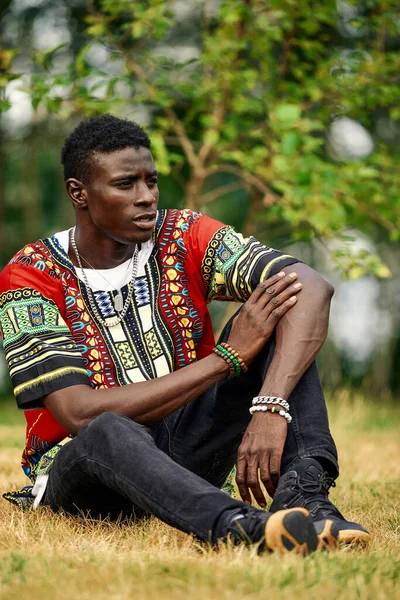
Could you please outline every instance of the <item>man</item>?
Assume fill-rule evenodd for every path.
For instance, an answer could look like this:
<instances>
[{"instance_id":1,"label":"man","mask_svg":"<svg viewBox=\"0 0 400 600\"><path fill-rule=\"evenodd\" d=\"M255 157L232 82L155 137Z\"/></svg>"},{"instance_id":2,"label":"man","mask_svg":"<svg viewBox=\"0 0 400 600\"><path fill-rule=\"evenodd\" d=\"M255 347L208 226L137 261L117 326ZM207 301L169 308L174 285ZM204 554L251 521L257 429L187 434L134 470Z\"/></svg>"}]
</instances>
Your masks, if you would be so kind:
<instances>
[{"instance_id":1,"label":"man","mask_svg":"<svg viewBox=\"0 0 400 600\"><path fill-rule=\"evenodd\" d=\"M253 238L245 239L228 226L192 211L157 211L158 195L157 176L147 134L136 124L107 115L81 123L65 142L62 153L66 188L76 213L76 227L24 247L0 275L0 319L4 348L18 406L26 412L27 438L22 465L35 487L4 495L16 504L39 503L74 513L82 511L101 516L154 514L168 523L205 541L244 539L267 550L307 554L318 548L333 549L338 540L366 543L370 535L361 525L347 522L328 499L328 490L338 475L337 454L329 429L326 410L314 360L326 336L332 287L316 273L293 258L266 247ZM213 299L228 299L246 303L227 325L216 348L206 303ZM237 485L243 501L237 501L220 490L237 459ZM269 513L251 506L251 493L261 508L267 503L258 477L274 500Z\"/></svg>"}]
</instances>

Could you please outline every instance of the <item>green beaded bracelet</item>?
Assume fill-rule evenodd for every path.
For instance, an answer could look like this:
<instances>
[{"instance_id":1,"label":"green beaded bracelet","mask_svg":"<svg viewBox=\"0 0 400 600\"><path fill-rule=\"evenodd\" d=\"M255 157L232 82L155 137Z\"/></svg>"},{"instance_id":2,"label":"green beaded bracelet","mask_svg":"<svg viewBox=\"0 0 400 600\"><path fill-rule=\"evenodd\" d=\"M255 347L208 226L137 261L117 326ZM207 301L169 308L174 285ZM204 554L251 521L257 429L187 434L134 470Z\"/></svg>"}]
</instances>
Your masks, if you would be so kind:
<instances>
[{"instance_id":1,"label":"green beaded bracelet","mask_svg":"<svg viewBox=\"0 0 400 600\"><path fill-rule=\"evenodd\" d=\"M223 347L221 345L217 345L216 348L230 359L234 365L235 366L236 376L240 375L242 371L241 366L239 362L236 357Z\"/></svg>"},{"instance_id":2,"label":"green beaded bracelet","mask_svg":"<svg viewBox=\"0 0 400 600\"><path fill-rule=\"evenodd\" d=\"M229 368L229 374L228 379L233 379L236 375L236 369L234 364L233 363L226 355L219 351L217 347L216 346L213 350L214 353L220 357L228 364Z\"/></svg>"}]
</instances>

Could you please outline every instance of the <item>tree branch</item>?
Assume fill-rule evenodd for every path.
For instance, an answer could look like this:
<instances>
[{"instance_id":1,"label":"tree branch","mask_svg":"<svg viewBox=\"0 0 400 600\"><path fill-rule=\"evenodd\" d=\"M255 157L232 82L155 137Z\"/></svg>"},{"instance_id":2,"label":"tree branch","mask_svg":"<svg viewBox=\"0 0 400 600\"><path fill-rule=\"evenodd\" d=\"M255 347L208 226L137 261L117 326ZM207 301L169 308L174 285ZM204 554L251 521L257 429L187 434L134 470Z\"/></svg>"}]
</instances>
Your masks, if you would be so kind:
<instances>
[{"instance_id":1,"label":"tree branch","mask_svg":"<svg viewBox=\"0 0 400 600\"><path fill-rule=\"evenodd\" d=\"M363 205L362 202L356 199L357 204L360 210L369 216L386 229L391 232L398 234L399 232L399 228L391 222L391 221L374 210L373 207Z\"/></svg>"},{"instance_id":2,"label":"tree branch","mask_svg":"<svg viewBox=\"0 0 400 600\"><path fill-rule=\"evenodd\" d=\"M295 31L295 25L294 22L287 37L283 43L283 51L281 59L279 63L278 69L279 75L280 80L282 80L286 73L288 65L289 55L294 35Z\"/></svg>"},{"instance_id":3,"label":"tree branch","mask_svg":"<svg viewBox=\"0 0 400 600\"><path fill-rule=\"evenodd\" d=\"M202 169L202 165L194 150L193 145L187 134L182 122L180 120L173 109L170 107L164 106L164 111L170 121L189 163L194 170L201 171ZM119 43L114 39L112 39L113 46L117 47L122 56L125 58L125 63L129 73L136 75L137 79L146 85L151 99L155 98L157 94L157 90L147 78L140 66L129 56L126 55L126 53Z\"/></svg>"},{"instance_id":4,"label":"tree branch","mask_svg":"<svg viewBox=\"0 0 400 600\"><path fill-rule=\"evenodd\" d=\"M214 125L212 129L215 133L219 135L223 127L225 115L227 110L228 104L231 94L231 87L225 85L220 102L215 106L212 117L213 119ZM200 149L199 154L199 160L204 165L209 157L213 148L212 144L205 142ZM244 16L238 21L237 32L237 36L239 40L242 39L246 32L246 21ZM232 60L232 64L237 65L239 58L239 50ZM245 0L245 5L250 5L251 0Z\"/></svg>"},{"instance_id":5,"label":"tree branch","mask_svg":"<svg viewBox=\"0 0 400 600\"><path fill-rule=\"evenodd\" d=\"M218 187L210 191L201 196L201 204L206 205L210 203L216 199L229 193L234 191L248 187L247 183L243 181L241 182L234 182L224 185Z\"/></svg>"},{"instance_id":6,"label":"tree branch","mask_svg":"<svg viewBox=\"0 0 400 600\"><path fill-rule=\"evenodd\" d=\"M193 145L188 136L183 125L172 108L168 107L163 107L166 114L171 121L174 130L190 165L195 169L202 167L194 150ZM137 78L147 86L151 98L155 97L157 93L156 89L148 80L139 65L134 62L131 58L127 57L126 60L126 64L129 71L135 74Z\"/></svg>"},{"instance_id":7,"label":"tree branch","mask_svg":"<svg viewBox=\"0 0 400 600\"><path fill-rule=\"evenodd\" d=\"M218 134L221 132L223 125L228 102L228 99L230 95L230 90L225 89L221 102L217 105L213 114L213 118L215 125L212 130ZM200 149L198 157L201 163L204 164L213 149L213 145L207 142L205 142Z\"/></svg>"},{"instance_id":8,"label":"tree branch","mask_svg":"<svg viewBox=\"0 0 400 600\"><path fill-rule=\"evenodd\" d=\"M210 174L218 172L226 172L236 174L244 181L247 186L251 186L260 191L263 195L262 203L268 208L281 198L276 194L260 179L254 175L248 173L235 165L227 164L220 164L210 169Z\"/></svg>"}]
</instances>

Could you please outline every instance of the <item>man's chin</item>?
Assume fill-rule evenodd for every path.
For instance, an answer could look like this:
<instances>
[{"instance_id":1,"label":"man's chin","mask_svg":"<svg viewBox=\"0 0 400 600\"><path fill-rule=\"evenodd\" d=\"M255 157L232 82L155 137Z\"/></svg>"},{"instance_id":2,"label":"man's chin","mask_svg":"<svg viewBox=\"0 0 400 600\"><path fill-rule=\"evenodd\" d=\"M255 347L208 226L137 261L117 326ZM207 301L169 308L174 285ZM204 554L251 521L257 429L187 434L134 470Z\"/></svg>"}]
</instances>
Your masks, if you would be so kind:
<instances>
[{"instance_id":1,"label":"man's chin","mask_svg":"<svg viewBox=\"0 0 400 600\"><path fill-rule=\"evenodd\" d=\"M152 238L154 230L154 228L150 230L136 231L135 233L125 237L124 238L123 242L127 244L143 244L147 242Z\"/></svg>"},{"instance_id":2,"label":"man's chin","mask_svg":"<svg viewBox=\"0 0 400 600\"><path fill-rule=\"evenodd\" d=\"M140 242L138 243L144 243L152 239L154 231L154 226L152 229L145 231L142 232L140 236L137 236L138 238L140 237Z\"/></svg>"},{"instance_id":3,"label":"man's chin","mask_svg":"<svg viewBox=\"0 0 400 600\"><path fill-rule=\"evenodd\" d=\"M128 246L138 244L142 244L148 241L152 238L154 231L155 227L144 229L137 227L133 226L132 228L116 229L107 228L102 228L103 233L109 238L120 244Z\"/></svg>"}]
</instances>

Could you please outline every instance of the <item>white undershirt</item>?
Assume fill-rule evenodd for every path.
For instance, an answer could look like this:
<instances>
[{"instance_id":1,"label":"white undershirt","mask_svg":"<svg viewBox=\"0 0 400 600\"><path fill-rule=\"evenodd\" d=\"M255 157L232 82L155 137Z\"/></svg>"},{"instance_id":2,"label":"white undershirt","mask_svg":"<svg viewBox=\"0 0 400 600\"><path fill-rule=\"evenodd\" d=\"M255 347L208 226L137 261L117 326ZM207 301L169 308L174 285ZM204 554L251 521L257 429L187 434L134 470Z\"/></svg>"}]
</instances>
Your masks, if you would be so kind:
<instances>
[{"instance_id":1,"label":"white undershirt","mask_svg":"<svg viewBox=\"0 0 400 600\"><path fill-rule=\"evenodd\" d=\"M106 269L83 269L90 287L94 291L106 291L119 290L131 281L132 271L129 267L131 263L131 259L129 259L117 267ZM33 506L33 510L37 509L45 493L49 475L42 474L37 476L34 486L32 490L32 495L36 497ZM144 273L145 266L151 254L154 245L152 239L141 244L141 248L138 254L138 265L137 274L139 275ZM55 234L54 236L68 256L70 230L65 230ZM81 268L75 267L76 274L80 280L85 281Z\"/></svg>"},{"instance_id":2,"label":"white undershirt","mask_svg":"<svg viewBox=\"0 0 400 600\"><path fill-rule=\"evenodd\" d=\"M94 291L106 291L119 290L131 280L132 272L129 266L131 262L131 258L116 267L108 269L97 269L85 268L83 269L90 287ZM140 274L144 272L145 265L149 258L153 249L153 240L151 239L146 242L141 244L141 248L138 254L138 268L137 273ZM69 240L70 230L65 230L54 235L54 236L67 254L69 251ZM76 274L80 280L85 281L81 269L75 266Z\"/></svg>"}]
</instances>

